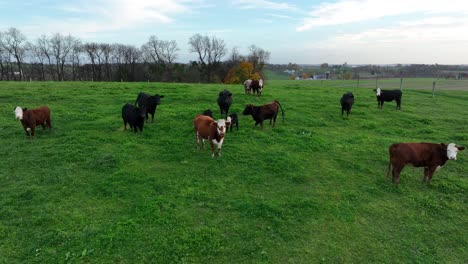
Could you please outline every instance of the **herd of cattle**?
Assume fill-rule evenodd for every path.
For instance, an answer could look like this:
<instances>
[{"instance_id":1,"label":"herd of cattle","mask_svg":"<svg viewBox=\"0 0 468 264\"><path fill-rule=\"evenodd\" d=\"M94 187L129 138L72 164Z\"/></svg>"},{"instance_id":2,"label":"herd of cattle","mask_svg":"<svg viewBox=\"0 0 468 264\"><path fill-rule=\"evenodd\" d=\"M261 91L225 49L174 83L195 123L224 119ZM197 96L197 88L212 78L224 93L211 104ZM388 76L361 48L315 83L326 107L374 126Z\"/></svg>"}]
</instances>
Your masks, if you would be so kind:
<instances>
[{"instance_id":1,"label":"herd of cattle","mask_svg":"<svg viewBox=\"0 0 468 264\"><path fill-rule=\"evenodd\" d=\"M391 169L394 184L398 185L401 172L406 164L424 168L424 174L423 181L430 183L434 172L442 167L449 160L456 160L458 151L463 151L466 147L459 147L452 143L447 145L443 143L438 144L432 143L400 143L389 146L389 162L386 174L388 176ZM211 155L214 159L215 146L220 157L222 154L221 149L224 139L225 133L235 125L238 131L238 117L236 112L229 114L229 109L233 102L232 93L227 90L223 90L219 93L217 101L222 119L214 120L212 111L208 109L201 114L197 114L193 120L193 126L196 137L197 149L200 149L200 141L203 146L206 139L211 144ZM144 123L147 122L151 113L151 122L153 122L157 107L165 96L157 94L153 96L140 91L133 105L128 103L122 107L122 117L125 131L128 123L135 133L139 130L143 132ZM18 106L14 110L16 119L20 120L28 138L34 138L36 126L52 129L51 120L51 112L48 106L42 106L35 109L22 108ZM270 125L275 126L277 116L280 109L284 120L284 112L279 100L274 100L273 102L259 106L248 104L242 113L244 115L251 115L255 122L255 128L259 123L263 130L263 120L270 120ZM384 102L396 101L397 109L401 110L401 102L402 92L398 90L382 90L378 87L375 91L379 109L381 109ZM246 94L254 93L259 97L263 90L263 79L257 80L246 80L243 84ZM341 97L341 117L345 111L348 117L354 102L354 95L350 91Z\"/></svg>"}]
</instances>

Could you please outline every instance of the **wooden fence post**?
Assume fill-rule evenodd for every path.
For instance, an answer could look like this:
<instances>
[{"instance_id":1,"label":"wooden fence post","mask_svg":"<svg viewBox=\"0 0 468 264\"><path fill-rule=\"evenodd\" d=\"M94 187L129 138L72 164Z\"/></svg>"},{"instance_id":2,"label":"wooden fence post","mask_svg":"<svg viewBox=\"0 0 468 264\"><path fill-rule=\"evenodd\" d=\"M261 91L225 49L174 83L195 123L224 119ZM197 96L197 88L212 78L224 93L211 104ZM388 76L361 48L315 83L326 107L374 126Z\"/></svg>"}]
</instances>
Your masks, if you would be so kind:
<instances>
[{"instance_id":1,"label":"wooden fence post","mask_svg":"<svg viewBox=\"0 0 468 264\"><path fill-rule=\"evenodd\" d=\"M357 87L355 88L359 88L359 84L360 78L358 75L357 80Z\"/></svg>"},{"instance_id":2,"label":"wooden fence post","mask_svg":"<svg viewBox=\"0 0 468 264\"><path fill-rule=\"evenodd\" d=\"M402 91L403 87L403 85L402 87L403 79L401 76L400 81L400 91Z\"/></svg>"},{"instance_id":3,"label":"wooden fence post","mask_svg":"<svg viewBox=\"0 0 468 264\"><path fill-rule=\"evenodd\" d=\"M435 91L436 83L437 82L433 81L432 96L433 98L435 95Z\"/></svg>"}]
</instances>

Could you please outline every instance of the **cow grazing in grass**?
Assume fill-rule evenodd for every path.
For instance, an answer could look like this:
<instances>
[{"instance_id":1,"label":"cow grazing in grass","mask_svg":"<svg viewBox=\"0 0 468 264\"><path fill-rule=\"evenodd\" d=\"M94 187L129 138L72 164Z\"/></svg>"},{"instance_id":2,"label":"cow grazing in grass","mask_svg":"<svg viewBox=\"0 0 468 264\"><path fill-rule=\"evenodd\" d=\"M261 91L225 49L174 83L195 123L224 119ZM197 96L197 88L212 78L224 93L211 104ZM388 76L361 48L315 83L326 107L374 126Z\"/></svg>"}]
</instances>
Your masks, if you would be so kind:
<instances>
[{"instance_id":1,"label":"cow grazing in grass","mask_svg":"<svg viewBox=\"0 0 468 264\"><path fill-rule=\"evenodd\" d=\"M396 144L392 144L389 148L389 152L390 158L386 174L387 178L392 168L393 182L395 185L399 185L399 180L400 174L405 165L411 164L415 167L424 167L424 175L423 180L429 184L435 171L443 166L447 160L456 160L457 152L465 149L465 147L457 147L453 142L447 145L443 143L438 144L434 143L400 143Z\"/></svg>"},{"instance_id":2,"label":"cow grazing in grass","mask_svg":"<svg viewBox=\"0 0 468 264\"><path fill-rule=\"evenodd\" d=\"M52 128L51 123L51 112L48 106L42 106L35 109L31 109L23 108L17 106L14 111L15 111L15 117L20 120L27 136L31 138L34 138L36 126L40 125L45 131L46 126L50 129Z\"/></svg>"},{"instance_id":3,"label":"cow grazing in grass","mask_svg":"<svg viewBox=\"0 0 468 264\"><path fill-rule=\"evenodd\" d=\"M263 90L263 80L261 79L259 80L254 80L251 82L250 89L253 91L251 92L258 95L256 96L260 96Z\"/></svg>"},{"instance_id":4,"label":"cow grazing in grass","mask_svg":"<svg viewBox=\"0 0 468 264\"><path fill-rule=\"evenodd\" d=\"M211 147L211 155L214 159L215 144L218 151L218 155L221 156L222 154L221 149L224 139L226 128L226 120L222 119L216 121L208 116L198 114L193 120L194 130L196 135L197 149L200 149L200 139L204 148L204 140L209 140Z\"/></svg>"},{"instance_id":5,"label":"cow grazing in grass","mask_svg":"<svg viewBox=\"0 0 468 264\"><path fill-rule=\"evenodd\" d=\"M160 103L161 98L165 98L163 97L165 96L157 94L153 96L150 95L143 92L140 92L137 97L136 101L135 102L135 106L137 106L141 109L145 109L145 117L147 122L148 120L148 113L151 114L152 118L152 123L154 123L154 115L157 109L157 106L161 104Z\"/></svg>"},{"instance_id":6,"label":"cow grazing in grass","mask_svg":"<svg viewBox=\"0 0 468 264\"><path fill-rule=\"evenodd\" d=\"M401 110L401 102L402 92L399 90L382 90L378 88L373 90L377 93L376 94L378 104L378 108L382 109L384 102L389 102L395 100L397 105L396 108L400 110Z\"/></svg>"},{"instance_id":7,"label":"cow grazing in grass","mask_svg":"<svg viewBox=\"0 0 468 264\"><path fill-rule=\"evenodd\" d=\"M244 89L246 94L250 94L251 92L251 86L250 88L252 81L253 80L249 79L247 80L243 83Z\"/></svg>"},{"instance_id":8,"label":"cow grazing in grass","mask_svg":"<svg viewBox=\"0 0 468 264\"><path fill-rule=\"evenodd\" d=\"M255 106L251 104L248 104L245 108L243 112L243 115L252 115L252 116L255 121L255 125L256 127L259 123L260 124L262 129L263 129L263 121L267 119L270 119L270 125L272 124L272 128L273 126L274 128L279 109L281 109L282 113L283 120L284 122L284 112L281 105L280 105L279 101L275 100L273 102L260 106ZM273 120L273 125L272 122Z\"/></svg>"},{"instance_id":9,"label":"cow grazing in grass","mask_svg":"<svg viewBox=\"0 0 468 264\"><path fill-rule=\"evenodd\" d=\"M227 132L229 129L232 133L232 127L235 125L238 131L238 118L237 113L233 112L234 113L229 114L230 121L228 126L227 127Z\"/></svg>"},{"instance_id":10,"label":"cow grazing in grass","mask_svg":"<svg viewBox=\"0 0 468 264\"><path fill-rule=\"evenodd\" d=\"M124 124L124 130L128 129L127 128L127 123L129 124L131 129L133 129L136 134L138 130L139 129L141 133L142 131L143 133L143 127L145 122L145 118L146 112L143 106L143 108L136 107L128 103L123 106L122 111L122 117Z\"/></svg>"},{"instance_id":11,"label":"cow grazing in grass","mask_svg":"<svg viewBox=\"0 0 468 264\"><path fill-rule=\"evenodd\" d=\"M341 115L342 117L345 111L346 111L348 117L352 107L354 103L354 96L351 91L342 95L340 102L341 104Z\"/></svg>"},{"instance_id":12,"label":"cow grazing in grass","mask_svg":"<svg viewBox=\"0 0 468 264\"><path fill-rule=\"evenodd\" d=\"M212 113L211 109L206 109L208 110L203 111L203 115L210 116L208 117L213 117L213 111Z\"/></svg>"},{"instance_id":13,"label":"cow grazing in grass","mask_svg":"<svg viewBox=\"0 0 468 264\"><path fill-rule=\"evenodd\" d=\"M229 109L233 101L232 97L232 93L227 90L224 90L219 93L219 95L217 101L221 114L221 116L227 117Z\"/></svg>"}]
</instances>

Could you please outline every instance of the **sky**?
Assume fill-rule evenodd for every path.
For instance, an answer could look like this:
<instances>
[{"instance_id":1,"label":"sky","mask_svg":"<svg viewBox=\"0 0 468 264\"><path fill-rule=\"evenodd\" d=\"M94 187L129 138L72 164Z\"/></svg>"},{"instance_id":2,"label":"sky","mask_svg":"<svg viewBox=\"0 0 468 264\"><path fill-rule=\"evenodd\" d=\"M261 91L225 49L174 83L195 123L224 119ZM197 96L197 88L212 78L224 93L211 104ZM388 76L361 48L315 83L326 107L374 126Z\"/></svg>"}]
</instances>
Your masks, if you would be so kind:
<instances>
[{"instance_id":1,"label":"sky","mask_svg":"<svg viewBox=\"0 0 468 264\"><path fill-rule=\"evenodd\" d=\"M0 32L12 27L17 28L32 42L42 35L50 36L55 33L74 36L85 42L120 43L141 46L152 36L165 41L176 40L179 49L176 61L184 63L197 59L196 54L189 51L188 39L196 33L224 40L229 54L234 47L243 55L248 55L248 47L252 44L271 53L269 63L278 64L296 63L301 64L398 64L468 64L468 0L462 0L324 0L299 0L295 1L275 0L66 0L36 0L22 1L0 0Z\"/></svg>"}]
</instances>

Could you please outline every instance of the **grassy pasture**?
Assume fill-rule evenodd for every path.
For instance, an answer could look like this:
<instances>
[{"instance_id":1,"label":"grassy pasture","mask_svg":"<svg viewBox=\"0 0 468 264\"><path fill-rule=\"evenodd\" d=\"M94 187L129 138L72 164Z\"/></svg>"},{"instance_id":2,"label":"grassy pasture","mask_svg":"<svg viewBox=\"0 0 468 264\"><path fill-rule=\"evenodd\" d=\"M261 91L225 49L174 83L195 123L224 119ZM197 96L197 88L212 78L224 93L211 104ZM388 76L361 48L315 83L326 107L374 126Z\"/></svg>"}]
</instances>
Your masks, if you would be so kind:
<instances>
[{"instance_id":1,"label":"grassy pasture","mask_svg":"<svg viewBox=\"0 0 468 264\"><path fill-rule=\"evenodd\" d=\"M468 146L468 91L439 91L434 99L431 91L405 86L401 111L396 111L394 102L384 104L383 110L378 110L374 94L370 88L355 88L354 83L330 82L323 88L320 81L269 81L261 98L244 95L242 85L142 83L4 82L0 86L0 263L282 263L466 263L468 259L467 177L468 152L460 152L457 161L450 161L436 173L430 186L421 183L422 169L407 167L403 170L399 189L385 176L389 145L396 142L452 142ZM218 92L226 87L235 95L232 110L239 114L240 130L226 135L222 156L211 160L209 146L197 152L191 121L195 115L210 107L219 118L216 100ZM155 117L155 124L146 124L143 135L123 130L121 107L127 102L133 102L140 91L165 95ZM14 117L13 109L17 105L29 108L47 104L52 110L52 131L37 130L36 140L26 140L21 124ZM286 111L284 123L280 117L274 130L266 122L264 130L253 128L254 120L240 114L247 103L261 104L278 99ZM353 91L356 101L349 119L340 117L339 99L345 91Z\"/></svg>"}]
</instances>

